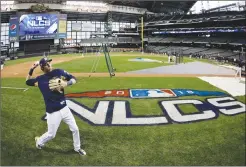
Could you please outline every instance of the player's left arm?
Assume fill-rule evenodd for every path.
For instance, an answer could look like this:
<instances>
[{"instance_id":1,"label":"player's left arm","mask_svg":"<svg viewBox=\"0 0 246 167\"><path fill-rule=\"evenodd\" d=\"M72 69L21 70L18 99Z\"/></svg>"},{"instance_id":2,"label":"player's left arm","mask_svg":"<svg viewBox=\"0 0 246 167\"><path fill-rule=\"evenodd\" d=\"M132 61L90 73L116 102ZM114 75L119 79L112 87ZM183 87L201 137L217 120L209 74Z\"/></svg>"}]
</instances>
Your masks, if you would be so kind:
<instances>
[{"instance_id":1,"label":"player's left arm","mask_svg":"<svg viewBox=\"0 0 246 167\"><path fill-rule=\"evenodd\" d=\"M63 70L58 69L60 70L56 71L59 72L56 74L58 74L62 77L60 78L55 78L50 80L49 83L49 88L52 90L59 88L64 88L68 86L72 85L76 83L76 78L74 76L67 72Z\"/></svg>"},{"instance_id":2,"label":"player's left arm","mask_svg":"<svg viewBox=\"0 0 246 167\"><path fill-rule=\"evenodd\" d=\"M62 76L66 78L65 79L67 82L67 86L69 86L75 84L77 81L77 79L71 74L64 70L60 70L62 71Z\"/></svg>"}]
</instances>

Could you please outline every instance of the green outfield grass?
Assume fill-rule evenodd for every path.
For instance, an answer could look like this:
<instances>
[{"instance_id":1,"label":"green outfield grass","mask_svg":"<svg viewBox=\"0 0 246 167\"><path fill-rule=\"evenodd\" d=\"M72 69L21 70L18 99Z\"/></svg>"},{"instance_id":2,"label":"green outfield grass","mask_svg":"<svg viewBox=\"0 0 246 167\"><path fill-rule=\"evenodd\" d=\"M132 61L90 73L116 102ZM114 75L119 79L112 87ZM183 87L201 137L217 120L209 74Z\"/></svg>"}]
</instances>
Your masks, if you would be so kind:
<instances>
[{"instance_id":1,"label":"green outfield grass","mask_svg":"<svg viewBox=\"0 0 246 167\"><path fill-rule=\"evenodd\" d=\"M146 54L142 55L141 53L131 52L112 52L110 54L112 62L114 68L116 68L116 72L124 72L138 70L149 68L152 68L162 66L172 65L175 63L168 63L168 59L167 56L154 55ZM92 72L93 63L97 60L97 58L95 54L90 53L83 55L86 57L79 59L77 59L56 64L52 65L56 68L60 68L66 70L70 72ZM14 60L5 62L6 66L13 65L26 62L32 62L40 60L43 56L38 56L40 57L36 57L21 59ZM108 71L103 53L102 55L96 69L96 72L108 72ZM164 63L152 62L132 62L127 60L130 59L138 58L138 57L153 59L161 61L165 62ZM51 55L50 58L59 57L67 57L82 56L81 52L80 54L67 54L55 55ZM185 57L183 62L192 62L193 60Z\"/></svg>"},{"instance_id":2,"label":"green outfield grass","mask_svg":"<svg viewBox=\"0 0 246 167\"><path fill-rule=\"evenodd\" d=\"M162 66L172 65L175 63L168 63L168 59L167 56L161 56L146 54L142 55L141 53L125 53L121 52L123 53L110 53L111 58L112 62L114 68L116 68L116 72L124 72L138 70L149 68L152 68ZM61 68L66 70L70 72L91 72L93 64L97 59L98 58L94 55L89 54L91 55L86 55L85 58L78 60L72 60L68 62L59 63L54 65L55 68ZM100 60L96 69L96 72L108 72L108 71L104 57L100 57ZM165 62L164 63L152 62L136 62L128 61L128 59L133 59L139 57L157 60ZM187 58L184 58L184 62L189 62L194 61Z\"/></svg>"},{"instance_id":3,"label":"green outfield grass","mask_svg":"<svg viewBox=\"0 0 246 167\"><path fill-rule=\"evenodd\" d=\"M47 125L41 118L45 112L45 108L42 96L37 87L32 87L27 91L20 90L2 89L1 92L1 165L6 166L27 166L31 165L38 166L80 166L84 165L91 166L136 166L140 165L144 166L199 165L216 166L220 165L224 166L245 165L245 114L241 114L234 116L224 116L221 113L217 119L185 124L174 124L154 126L129 126L123 127L93 126L75 116L76 121L80 130L83 147L87 152L88 156L82 157L73 152L72 137L71 133L66 125L63 122L57 132L56 138L49 142L43 150L37 150L35 146L34 137L40 135L46 131ZM99 90L133 88L182 88L202 90L213 90L222 91L217 88L197 78L89 78L78 78L78 83L66 89L66 93ZM129 101L133 115L160 115L163 113L157 104L160 99L140 99L142 100L123 99ZM25 84L25 78L14 79L4 78L1 82L1 86L16 87L27 87ZM96 101L102 98L94 99L85 98L76 100L90 107L94 107ZM182 105L181 107L187 114L194 108L190 105ZM192 96L183 98L187 99L196 99L203 100L206 98ZM245 96L235 97L244 103ZM105 98L117 100L119 98Z\"/></svg>"},{"instance_id":4,"label":"green outfield grass","mask_svg":"<svg viewBox=\"0 0 246 167\"><path fill-rule=\"evenodd\" d=\"M116 68L116 72L125 72L129 71L142 69L156 67L160 66L171 65L167 63L159 63L155 62L151 63L147 62L131 62L127 60L129 59L133 59L139 57L137 56L121 56L123 57L117 56L111 56L112 63L114 68ZM94 62L96 59L96 57L92 56L94 57L86 57L82 59L78 60L74 60L53 65L55 68L59 68L64 69L70 72L91 72L92 67ZM101 57L97 67L96 70L96 72L108 72L108 71L104 57ZM167 58L157 57L153 57L149 56L144 58L150 58L163 61L167 61Z\"/></svg>"}]
</instances>

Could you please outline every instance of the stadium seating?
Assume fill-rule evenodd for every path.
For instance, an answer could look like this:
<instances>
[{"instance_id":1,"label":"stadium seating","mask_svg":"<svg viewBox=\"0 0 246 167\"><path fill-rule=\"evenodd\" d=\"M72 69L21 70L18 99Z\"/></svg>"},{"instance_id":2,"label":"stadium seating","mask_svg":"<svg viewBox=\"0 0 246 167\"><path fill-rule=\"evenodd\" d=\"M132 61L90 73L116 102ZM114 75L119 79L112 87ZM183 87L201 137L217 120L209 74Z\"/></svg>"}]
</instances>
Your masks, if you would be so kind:
<instances>
[{"instance_id":1,"label":"stadium seating","mask_svg":"<svg viewBox=\"0 0 246 167\"><path fill-rule=\"evenodd\" d=\"M244 44L246 43L246 39L242 37L241 39L236 38L220 37L185 37L179 36L181 37L149 37L148 40L149 43L171 43L169 42L176 43L193 43L191 42L198 43L235 43Z\"/></svg>"}]
</instances>

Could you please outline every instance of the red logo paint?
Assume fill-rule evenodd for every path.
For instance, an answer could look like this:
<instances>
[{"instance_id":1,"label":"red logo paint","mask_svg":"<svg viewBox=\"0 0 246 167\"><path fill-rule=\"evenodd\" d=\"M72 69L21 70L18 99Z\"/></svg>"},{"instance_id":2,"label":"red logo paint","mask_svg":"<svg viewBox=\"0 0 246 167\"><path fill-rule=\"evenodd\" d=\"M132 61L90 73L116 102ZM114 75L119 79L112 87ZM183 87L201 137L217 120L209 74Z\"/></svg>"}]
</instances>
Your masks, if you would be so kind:
<instances>
[{"instance_id":1,"label":"red logo paint","mask_svg":"<svg viewBox=\"0 0 246 167\"><path fill-rule=\"evenodd\" d=\"M10 30L15 30L16 29L16 25L14 24L13 23L10 27Z\"/></svg>"},{"instance_id":2,"label":"red logo paint","mask_svg":"<svg viewBox=\"0 0 246 167\"><path fill-rule=\"evenodd\" d=\"M87 92L75 93L66 94L65 96L68 98L79 98L84 97L95 98L112 97L129 97L130 93L129 95L129 91L128 89L125 89L121 90L103 90Z\"/></svg>"}]
</instances>

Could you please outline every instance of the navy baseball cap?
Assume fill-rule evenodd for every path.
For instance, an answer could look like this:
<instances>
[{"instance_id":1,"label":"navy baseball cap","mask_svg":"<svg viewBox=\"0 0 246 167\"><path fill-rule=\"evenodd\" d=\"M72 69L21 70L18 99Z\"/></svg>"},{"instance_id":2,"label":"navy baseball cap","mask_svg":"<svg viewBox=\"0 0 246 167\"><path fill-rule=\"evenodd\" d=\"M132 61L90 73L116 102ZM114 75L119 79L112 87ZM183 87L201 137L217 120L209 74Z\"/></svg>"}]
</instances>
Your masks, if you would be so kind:
<instances>
[{"instance_id":1,"label":"navy baseball cap","mask_svg":"<svg viewBox=\"0 0 246 167\"><path fill-rule=\"evenodd\" d=\"M48 63L46 62L51 62L52 60L53 59L49 59L46 57L44 58L42 58L39 62L39 64L41 67L46 65Z\"/></svg>"}]
</instances>

